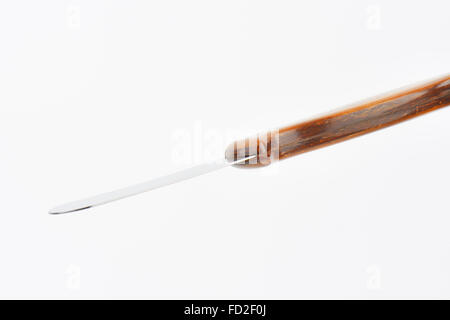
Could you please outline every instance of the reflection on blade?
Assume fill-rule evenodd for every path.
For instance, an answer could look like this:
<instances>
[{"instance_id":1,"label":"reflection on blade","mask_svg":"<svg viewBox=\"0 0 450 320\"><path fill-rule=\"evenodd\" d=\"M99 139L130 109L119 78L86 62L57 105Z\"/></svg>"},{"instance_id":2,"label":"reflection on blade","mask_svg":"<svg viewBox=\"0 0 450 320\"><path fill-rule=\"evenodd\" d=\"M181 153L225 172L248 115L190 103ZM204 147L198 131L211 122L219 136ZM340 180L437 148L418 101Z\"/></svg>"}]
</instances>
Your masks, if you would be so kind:
<instances>
[{"instance_id":1,"label":"reflection on blade","mask_svg":"<svg viewBox=\"0 0 450 320\"><path fill-rule=\"evenodd\" d=\"M199 165L161 177L142 183L132 186L84 199L68 203L54 208L49 211L50 214L57 214L73 212L90 208L96 206L135 195L158 188L195 177L204 174L238 163L255 158L257 156L255 155L233 162L229 162L225 160L218 162L203 164Z\"/></svg>"}]
</instances>

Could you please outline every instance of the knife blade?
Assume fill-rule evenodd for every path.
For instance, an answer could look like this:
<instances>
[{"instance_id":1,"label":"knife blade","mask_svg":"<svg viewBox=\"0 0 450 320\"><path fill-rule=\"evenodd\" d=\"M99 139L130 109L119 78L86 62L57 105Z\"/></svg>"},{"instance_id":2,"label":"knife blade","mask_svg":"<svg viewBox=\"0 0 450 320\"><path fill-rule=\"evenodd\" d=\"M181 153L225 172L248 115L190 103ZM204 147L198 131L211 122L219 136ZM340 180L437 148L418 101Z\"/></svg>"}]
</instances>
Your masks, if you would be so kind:
<instances>
[{"instance_id":1,"label":"knife blade","mask_svg":"<svg viewBox=\"0 0 450 320\"><path fill-rule=\"evenodd\" d=\"M95 196L67 203L56 207L49 211L50 214L59 214L79 211L83 210L142 193L169 185L201 175L250 160L256 157L256 155L252 155L235 161L229 161L225 159L218 161L211 162L198 165L163 176L145 182L109 192L100 194Z\"/></svg>"}]
</instances>

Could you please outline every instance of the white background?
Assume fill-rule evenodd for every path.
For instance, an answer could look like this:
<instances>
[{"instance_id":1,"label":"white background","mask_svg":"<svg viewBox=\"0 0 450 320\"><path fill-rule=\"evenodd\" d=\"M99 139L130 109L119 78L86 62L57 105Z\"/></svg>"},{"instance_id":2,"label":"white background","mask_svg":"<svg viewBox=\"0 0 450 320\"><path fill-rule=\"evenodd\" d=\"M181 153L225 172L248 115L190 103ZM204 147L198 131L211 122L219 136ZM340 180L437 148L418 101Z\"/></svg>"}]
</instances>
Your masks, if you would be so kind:
<instances>
[{"instance_id":1,"label":"white background","mask_svg":"<svg viewBox=\"0 0 450 320\"><path fill-rule=\"evenodd\" d=\"M187 137L182 144L192 151L192 161L203 161L205 150L227 145L229 131L252 133L290 123L390 90L450 72L450 1L437 1L195 1L5 1L0 6L0 297L7 298L444 298L450 298L450 212L449 207L450 107L369 135L284 161L274 168L247 171L229 168L135 197L74 214L51 216L46 212L55 205L149 179L190 164L174 160L174 148L180 147L180 141L174 141L175 133L183 132ZM218 142L211 143L211 135L219 136Z\"/></svg>"}]
</instances>

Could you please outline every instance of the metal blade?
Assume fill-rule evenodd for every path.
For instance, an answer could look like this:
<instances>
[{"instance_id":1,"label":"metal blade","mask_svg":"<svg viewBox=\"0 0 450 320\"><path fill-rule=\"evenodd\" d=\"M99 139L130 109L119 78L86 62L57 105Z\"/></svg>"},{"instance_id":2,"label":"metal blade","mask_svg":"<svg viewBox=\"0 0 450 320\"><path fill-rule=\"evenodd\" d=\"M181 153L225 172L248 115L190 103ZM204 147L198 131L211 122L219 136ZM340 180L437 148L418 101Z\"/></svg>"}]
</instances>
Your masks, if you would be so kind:
<instances>
[{"instance_id":1,"label":"metal blade","mask_svg":"<svg viewBox=\"0 0 450 320\"><path fill-rule=\"evenodd\" d=\"M252 159L256 157L255 155L232 162L229 162L224 159L219 162L208 163L199 165L164 176L142 183L99 195L65 204L54 208L49 211L50 214L58 214L79 211L135 195L158 188L185 180L220 169L225 167Z\"/></svg>"}]
</instances>

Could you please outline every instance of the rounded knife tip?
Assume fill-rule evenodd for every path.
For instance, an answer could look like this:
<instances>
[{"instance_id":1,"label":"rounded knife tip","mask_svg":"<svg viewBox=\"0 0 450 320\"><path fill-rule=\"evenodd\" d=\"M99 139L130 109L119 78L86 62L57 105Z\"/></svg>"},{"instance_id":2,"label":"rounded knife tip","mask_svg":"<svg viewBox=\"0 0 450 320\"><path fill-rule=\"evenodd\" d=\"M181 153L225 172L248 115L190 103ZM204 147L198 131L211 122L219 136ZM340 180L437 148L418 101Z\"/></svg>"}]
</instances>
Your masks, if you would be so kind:
<instances>
[{"instance_id":1,"label":"rounded knife tip","mask_svg":"<svg viewBox=\"0 0 450 320\"><path fill-rule=\"evenodd\" d=\"M69 213L83 210L91 208L93 206L89 206L78 208L71 208L73 209L64 208L62 205L61 207L57 207L52 209L50 209L48 213L52 215L55 215Z\"/></svg>"}]
</instances>

